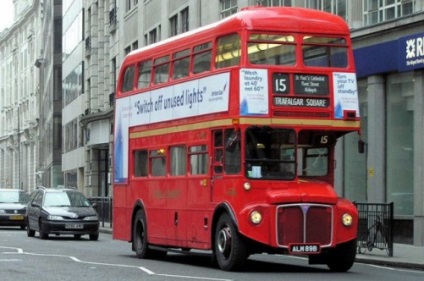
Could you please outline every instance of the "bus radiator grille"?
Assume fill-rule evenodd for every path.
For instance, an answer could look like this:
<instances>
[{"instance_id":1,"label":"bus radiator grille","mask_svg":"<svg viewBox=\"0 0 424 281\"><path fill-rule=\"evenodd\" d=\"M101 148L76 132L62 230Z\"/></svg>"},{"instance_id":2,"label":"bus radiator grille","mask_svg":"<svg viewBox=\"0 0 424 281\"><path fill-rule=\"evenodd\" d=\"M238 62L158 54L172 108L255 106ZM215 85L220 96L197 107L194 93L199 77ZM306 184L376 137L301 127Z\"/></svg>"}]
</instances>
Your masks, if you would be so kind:
<instances>
[{"instance_id":1,"label":"bus radiator grille","mask_svg":"<svg viewBox=\"0 0 424 281\"><path fill-rule=\"evenodd\" d=\"M285 205L277 207L277 242L279 246L286 247L293 243L318 243L322 246L326 246L331 244L333 227L332 222L332 210L331 206L324 205L304 204L299 204L297 205Z\"/></svg>"}]
</instances>

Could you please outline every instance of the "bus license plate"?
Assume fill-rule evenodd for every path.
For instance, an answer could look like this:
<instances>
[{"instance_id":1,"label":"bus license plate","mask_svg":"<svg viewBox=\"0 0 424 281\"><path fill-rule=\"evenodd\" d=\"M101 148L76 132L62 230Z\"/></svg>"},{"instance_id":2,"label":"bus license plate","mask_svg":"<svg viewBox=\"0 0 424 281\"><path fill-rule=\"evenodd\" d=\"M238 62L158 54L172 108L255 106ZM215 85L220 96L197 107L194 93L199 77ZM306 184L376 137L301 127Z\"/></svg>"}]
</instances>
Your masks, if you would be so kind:
<instances>
[{"instance_id":1,"label":"bus license plate","mask_svg":"<svg viewBox=\"0 0 424 281\"><path fill-rule=\"evenodd\" d=\"M24 220L24 216L22 215L11 215L10 218L10 220Z\"/></svg>"},{"instance_id":2,"label":"bus license plate","mask_svg":"<svg viewBox=\"0 0 424 281\"><path fill-rule=\"evenodd\" d=\"M68 229L83 229L83 225L81 224L65 224L65 228Z\"/></svg>"},{"instance_id":3,"label":"bus license plate","mask_svg":"<svg viewBox=\"0 0 424 281\"><path fill-rule=\"evenodd\" d=\"M316 254L320 253L320 245L318 244L291 244L289 248L291 254Z\"/></svg>"}]
</instances>

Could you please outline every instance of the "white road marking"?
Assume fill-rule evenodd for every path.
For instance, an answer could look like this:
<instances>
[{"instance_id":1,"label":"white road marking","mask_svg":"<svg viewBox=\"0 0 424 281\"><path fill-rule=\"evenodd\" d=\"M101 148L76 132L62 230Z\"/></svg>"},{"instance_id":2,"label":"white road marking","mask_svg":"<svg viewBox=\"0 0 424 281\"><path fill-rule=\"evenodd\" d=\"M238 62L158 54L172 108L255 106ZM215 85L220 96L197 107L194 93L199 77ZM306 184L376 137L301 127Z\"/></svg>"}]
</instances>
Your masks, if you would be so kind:
<instances>
[{"instance_id":1,"label":"white road marking","mask_svg":"<svg viewBox=\"0 0 424 281\"><path fill-rule=\"evenodd\" d=\"M87 261L83 261L75 257L71 256L62 255L48 254L44 254L24 252L22 249L18 248L0 246L0 248L6 249L15 250L15 252L0 252L0 254L12 255L16 254L23 255L34 256L55 257L68 258L74 261L74 262L86 264L97 265L116 267L131 268L135 268L139 269L149 275L163 276L168 277L180 278L191 279L202 280L223 281L233 281L230 279L224 279L204 277L191 276L177 275L164 274L156 273L144 267L140 267L136 266L121 264L114 264L94 262ZM19 259L15 261L20 261Z\"/></svg>"}]
</instances>

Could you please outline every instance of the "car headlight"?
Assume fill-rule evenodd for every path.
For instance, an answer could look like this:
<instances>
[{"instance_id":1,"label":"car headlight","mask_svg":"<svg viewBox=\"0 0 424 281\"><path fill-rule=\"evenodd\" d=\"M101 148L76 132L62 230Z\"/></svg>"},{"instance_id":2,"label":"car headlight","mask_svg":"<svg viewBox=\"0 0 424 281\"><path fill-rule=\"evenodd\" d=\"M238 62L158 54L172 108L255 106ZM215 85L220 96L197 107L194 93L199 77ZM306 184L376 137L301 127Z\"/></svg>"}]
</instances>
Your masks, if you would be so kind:
<instances>
[{"instance_id":1,"label":"car headlight","mask_svg":"<svg viewBox=\"0 0 424 281\"><path fill-rule=\"evenodd\" d=\"M353 222L353 218L350 214L346 213L342 216L342 222L344 226L351 226Z\"/></svg>"},{"instance_id":2,"label":"car headlight","mask_svg":"<svg viewBox=\"0 0 424 281\"><path fill-rule=\"evenodd\" d=\"M52 215L48 215L47 218L49 220L63 220L63 217L62 216Z\"/></svg>"},{"instance_id":3,"label":"car headlight","mask_svg":"<svg viewBox=\"0 0 424 281\"><path fill-rule=\"evenodd\" d=\"M0 210L0 214L3 214L7 212L4 210Z\"/></svg>"},{"instance_id":4,"label":"car headlight","mask_svg":"<svg viewBox=\"0 0 424 281\"><path fill-rule=\"evenodd\" d=\"M97 221L98 220L98 216L88 216L86 217L82 220L89 221Z\"/></svg>"}]
</instances>

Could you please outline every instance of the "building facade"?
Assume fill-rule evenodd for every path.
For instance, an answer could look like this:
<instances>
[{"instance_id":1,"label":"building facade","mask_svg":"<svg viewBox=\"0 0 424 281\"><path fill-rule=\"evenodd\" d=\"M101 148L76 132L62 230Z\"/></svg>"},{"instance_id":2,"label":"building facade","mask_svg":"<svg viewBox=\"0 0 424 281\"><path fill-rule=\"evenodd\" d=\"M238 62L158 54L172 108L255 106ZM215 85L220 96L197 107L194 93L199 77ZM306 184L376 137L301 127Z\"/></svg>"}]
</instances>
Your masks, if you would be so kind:
<instances>
[{"instance_id":1,"label":"building facade","mask_svg":"<svg viewBox=\"0 0 424 281\"><path fill-rule=\"evenodd\" d=\"M40 73L34 64L39 56L39 51L42 47L42 16L44 12L40 6L39 1L25 0L27 1L14 1L14 24L0 33L0 188L11 188L29 190L35 187L39 180L37 173L39 154L39 103L42 92L40 86Z\"/></svg>"},{"instance_id":2,"label":"building facade","mask_svg":"<svg viewBox=\"0 0 424 281\"><path fill-rule=\"evenodd\" d=\"M38 185L50 187L63 185L63 174L61 170L62 146L62 0L39 0L40 14L36 16L41 20L40 45L34 65L38 68L39 76L38 86L40 90L39 101L39 113L38 138L39 152L37 162L36 173L39 181Z\"/></svg>"},{"instance_id":3,"label":"building facade","mask_svg":"<svg viewBox=\"0 0 424 281\"><path fill-rule=\"evenodd\" d=\"M34 17L34 37L34 56L28 66L36 62L33 72L27 71L35 81L28 91L20 90L21 84L16 82L21 72L16 70L16 55L13 51L13 40L23 43L28 41L28 35L16 35L12 28L0 36L1 70L0 169L0 181L16 187L23 184L15 169L26 154L33 155L33 167L22 173L43 175L48 172L51 185L59 183L63 174L63 184L77 187L89 196L109 197L113 175L112 156L114 95L120 64L126 54L133 50L216 21L226 17L249 5L278 6L296 6L323 10L340 15L351 27L356 59L362 135L351 134L338 141L336 188L341 195L358 202L383 203L394 202L396 230L395 241L424 246L424 172L424 126L423 76L424 64L424 1L416 0L221 0L213 1L193 0L63 0L61 13L55 11L52 20L62 14L62 88L59 92L54 77L60 77L53 65L44 70L50 54L37 36L47 36L49 21ZM16 117L24 118L21 99L33 90L35 98L27 97L30 107L32 99L35 109L40 104L39 111L34 111L34 122L27 125L31 130L22 129L26 123ZM56 161L55 146L46 145L48 132L44 118L55 133L54 126L60 123L61 134L61 161ZM29 137L35 135L32 149L17 153L16 138L20 139L21 148L27 141L25 131ZM62 1L41 1L36 1L46 10L46 5L52 6ZM358 139L365 141L365 154L358 153ZM61 116L53 104L59 103L57 93L61 93ZM56 93L46 102L43 93ZM27 183L32 185L38 176L32 175L33 179Z\"/></svg>"}]
</instances>

